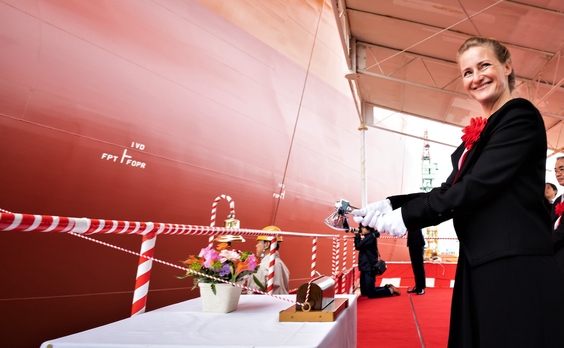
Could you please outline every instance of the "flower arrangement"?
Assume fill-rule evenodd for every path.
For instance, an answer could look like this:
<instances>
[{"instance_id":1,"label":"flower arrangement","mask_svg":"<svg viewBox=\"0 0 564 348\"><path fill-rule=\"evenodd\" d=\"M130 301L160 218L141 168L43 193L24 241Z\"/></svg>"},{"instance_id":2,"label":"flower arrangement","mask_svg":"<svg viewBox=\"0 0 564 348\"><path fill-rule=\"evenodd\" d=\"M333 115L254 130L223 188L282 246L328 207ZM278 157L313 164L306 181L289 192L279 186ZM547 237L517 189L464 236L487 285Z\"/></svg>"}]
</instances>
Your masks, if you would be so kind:
<instances>
[{"instance_id":1,"label":"flower arrangement","mask_svg":"<svg viewBox=\"0 0 564 348\"><path fill-rule=\"evenodd\" d=\"M462 140L465 144L465 148L469 151L471 150L474 144L480 137L480 135L487 123L487 118L480 117L476 117L471 119L470 125L463 128L463 133Z\"/></svg>"},{"instance_id":2,"label":"flower arrangement","mask_svg":"<svg viewBox=\"0 0 564 348\"><path fill-rule=\"evenodd\" d=\"M185 275L177 277L183 279L191 276L195 279L193 289L200 283L212 283L211 287L214 294L216 293L215 284L222 283L221 281L212 278L213 277L234 283L245 279L257 271L260 267L253 252L244 252L232 249L227 243L219 243L215 250L211 247L202 248L198 256L190 255L187 260L181 261L188 269ZM202 275L192 272L193 270L202 274ZM204 276L207 275L211 277Z\"/></svg>"}]
</instances>

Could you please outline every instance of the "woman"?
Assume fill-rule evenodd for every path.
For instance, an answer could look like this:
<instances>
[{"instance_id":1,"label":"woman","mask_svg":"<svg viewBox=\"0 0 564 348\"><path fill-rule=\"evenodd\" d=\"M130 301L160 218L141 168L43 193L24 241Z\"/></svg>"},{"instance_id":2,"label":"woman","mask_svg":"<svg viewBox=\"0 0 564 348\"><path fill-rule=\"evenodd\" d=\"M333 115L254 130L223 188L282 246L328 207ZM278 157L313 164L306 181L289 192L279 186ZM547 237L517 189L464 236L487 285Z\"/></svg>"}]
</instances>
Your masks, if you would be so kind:
<instances>
[{"instance_id":1,"label":"woman","mask_svg":"<svg viewBox=\"0 0 564 348\"><path fill-rule=\"evenodd\" d=\"M495 39L470 38L459 48L458 61L465 91L482 106L485 118L476 118L464 129L463 142L452 155L453 172L443 184L427 193L393 196L353 212L356 221L396 236L402 235L407 231L435 225L452 218L460 244L460 253L453 294L448 347L564 347L564 330L561 326L564 309L564 278L560 275L552 253L550 218L544 202L546 155L546 134L541 114L528 100L510 96L516 82L509 51Z\"/></svg>"}]
</instances>

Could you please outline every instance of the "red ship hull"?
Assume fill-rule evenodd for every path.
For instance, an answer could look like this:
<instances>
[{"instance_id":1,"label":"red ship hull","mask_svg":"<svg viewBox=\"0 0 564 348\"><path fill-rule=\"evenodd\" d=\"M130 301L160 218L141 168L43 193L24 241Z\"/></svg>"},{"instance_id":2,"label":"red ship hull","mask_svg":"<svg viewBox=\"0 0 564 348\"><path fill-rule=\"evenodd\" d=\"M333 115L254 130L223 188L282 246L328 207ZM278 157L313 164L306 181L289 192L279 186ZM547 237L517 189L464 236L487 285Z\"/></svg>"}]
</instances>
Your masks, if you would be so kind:
<instances>
[{"instance_id":1,"label":"red ship hull","mask_svg":"<svg viewBox=\"0 0 564 348\"><path fill-rule=\"evenodd\" d=\"M284 4L274 1L231 4L209 1L134 1L0 0L0 149L1 185L0 208L19 213L202 225L210 225L211 204L220 193L232 197L241 227L255 229L274 224L284 230L327 234L336 233L322 223L340 197L360 205L360 181L358 116L342 71L342 60L332 9L322 0ZM138 258L64 234L1 232L2 288L0 310L6 319L0 337L1 346L36 346L45 340L97 326L129 316ZM190 292L191 282L177 280L178 270L154 264L147 310L197 296L197 290ZM308 280L311 244L303 239L286 239L280 253L291 271L291 288ZM207 237L164 236L158 238L154 257L175 262L207 245ZM141 236L97 236L96 238L139 252ZM331 241L319 240L318 271L330 274ZM219 202L217 227L229 212L227 202ZM240 248L254 250L254 241L246 242ZM396 251L395 259L406 256ZM380 179L370 179L376 187Z\"/></svg>"}]
</instances>

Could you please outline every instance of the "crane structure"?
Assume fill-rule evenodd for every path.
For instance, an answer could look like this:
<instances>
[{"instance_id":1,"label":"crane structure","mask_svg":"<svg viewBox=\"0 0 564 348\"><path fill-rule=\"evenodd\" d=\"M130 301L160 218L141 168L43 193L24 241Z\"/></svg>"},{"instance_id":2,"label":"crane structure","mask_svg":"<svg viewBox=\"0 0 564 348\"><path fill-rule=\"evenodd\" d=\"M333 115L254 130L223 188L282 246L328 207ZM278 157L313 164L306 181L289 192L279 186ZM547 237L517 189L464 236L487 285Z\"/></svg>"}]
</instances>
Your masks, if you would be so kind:
<instances>
[{"instance_id":1,"label":"crane structure","mask_svg":"<svg viewBox=\"0 0 564 348\"><path fill-rule=\"evenodd\" d=\"M438 167L437 163L431 163L430 144L426 139L428 139L428 132L426 128L423 136L424 140L421 164L422 184L421 189L425 192L429 192L433 187L433 183ZM434 255L438 255L438 227L434 226L426 227L426 232L425 234L427 242L425 250L425 259L430 260Z\"/></svg>"}]
</instances>

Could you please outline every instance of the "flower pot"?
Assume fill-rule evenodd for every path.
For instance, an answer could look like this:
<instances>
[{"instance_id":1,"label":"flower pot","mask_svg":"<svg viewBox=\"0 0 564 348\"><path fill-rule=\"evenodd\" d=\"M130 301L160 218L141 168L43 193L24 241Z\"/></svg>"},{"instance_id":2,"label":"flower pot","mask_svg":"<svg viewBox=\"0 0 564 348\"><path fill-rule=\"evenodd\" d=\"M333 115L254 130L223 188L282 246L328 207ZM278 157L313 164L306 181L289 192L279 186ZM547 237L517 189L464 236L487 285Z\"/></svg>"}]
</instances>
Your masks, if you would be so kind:
<instances>
[{"instance_id":1,"label":"flower pot","mask_svg":"<svg viewBox=\"0 0 564 348\"><path fill-rule=\"evenodd\" d=\"M223 283L215 284L216 294L213 293L210 283L198 283L200 290L203 312L224 313L228 313L233 311L237 308L242 289L243 288Z\"/></svg>"}]
</instances>

